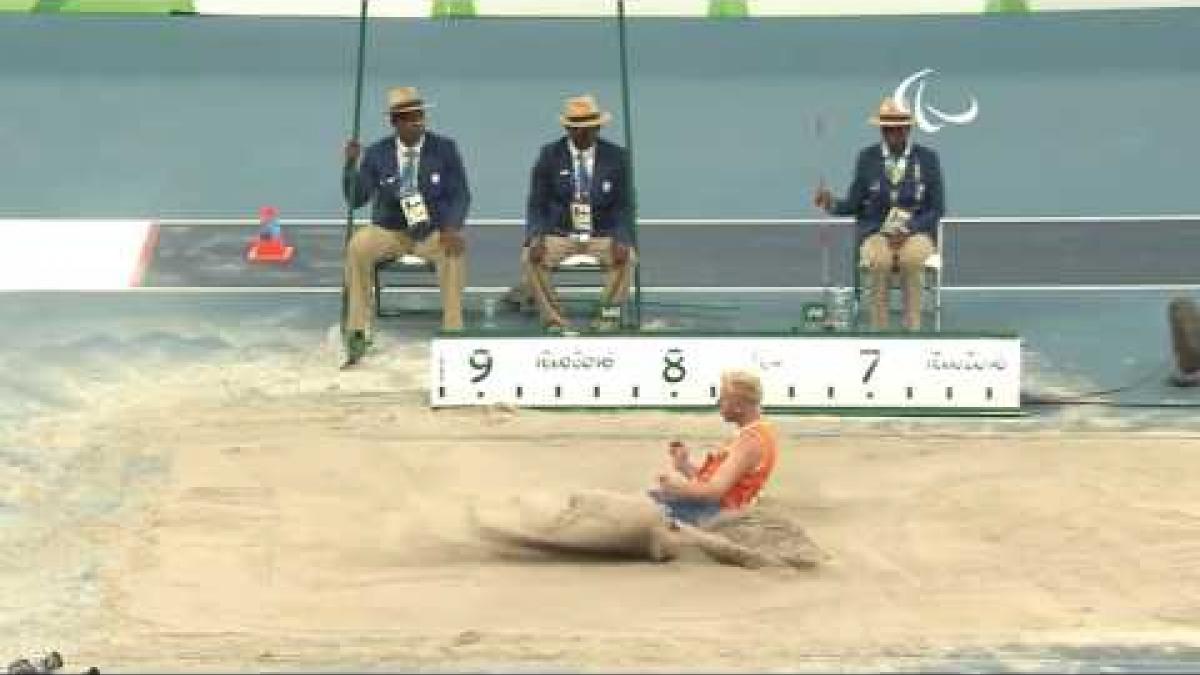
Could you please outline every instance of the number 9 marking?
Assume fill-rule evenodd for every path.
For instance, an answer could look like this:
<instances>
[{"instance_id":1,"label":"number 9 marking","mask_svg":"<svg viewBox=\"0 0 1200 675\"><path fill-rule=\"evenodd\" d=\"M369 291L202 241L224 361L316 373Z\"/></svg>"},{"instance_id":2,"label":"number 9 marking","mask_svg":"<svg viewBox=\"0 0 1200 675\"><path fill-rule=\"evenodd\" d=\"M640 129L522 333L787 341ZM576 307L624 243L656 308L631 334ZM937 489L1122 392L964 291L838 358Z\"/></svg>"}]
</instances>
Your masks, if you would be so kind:
<instances>
[{"instance_id":1,"label":"number 9 marking","mask_svg":"<svg viewBox=\"0 0 1200 675\"><path fill-rule=\"evenodd\" d=\"M470 367L478 372L469 380L473 385L484 380L491 374L493 366L493 357L488 349L480 348L474 350L471 354L468 360Z\"/></svg>"}]
</instances>

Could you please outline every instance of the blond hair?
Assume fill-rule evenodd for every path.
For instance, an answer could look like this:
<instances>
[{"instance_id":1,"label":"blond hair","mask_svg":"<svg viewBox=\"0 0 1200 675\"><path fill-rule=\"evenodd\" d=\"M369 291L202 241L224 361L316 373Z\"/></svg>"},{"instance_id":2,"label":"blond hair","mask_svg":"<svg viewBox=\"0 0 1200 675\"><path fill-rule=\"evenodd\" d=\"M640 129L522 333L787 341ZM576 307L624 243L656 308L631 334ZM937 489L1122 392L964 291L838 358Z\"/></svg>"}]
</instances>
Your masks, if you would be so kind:
<instances>
[{"instance_id":1,"label":"blond hair","mask_svg":"<svg viewBox=\"0 0 1200 675\"><path fill-rule=\"evenodd\" d=\"M762 401L762 384L758 375L747 370L725 370L721 376L721 385L738 398L746 402L758 406Z\"/></svg>"}]
</instances>

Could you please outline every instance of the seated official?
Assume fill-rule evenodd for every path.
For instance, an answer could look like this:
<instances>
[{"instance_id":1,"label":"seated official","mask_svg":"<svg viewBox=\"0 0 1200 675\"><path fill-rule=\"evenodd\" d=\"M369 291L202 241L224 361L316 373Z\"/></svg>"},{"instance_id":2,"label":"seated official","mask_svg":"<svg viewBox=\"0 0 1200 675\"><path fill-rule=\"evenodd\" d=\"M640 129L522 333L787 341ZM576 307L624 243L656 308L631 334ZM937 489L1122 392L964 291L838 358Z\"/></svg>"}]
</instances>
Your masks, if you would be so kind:
<instances>
[{"instance_id":1,"label":"seated official","mask_svg":"<svg viewBox=\"0 0 1200 675\"><path fill-rule=\"evenodd\" d=\"M718 407L723 420L737 426L737 436L716 452L708 454L700 466L693 466L687 449L682 442L673 442L669 447L674 473L659 475L658 488L649 492L650 497L662 506L668 518L688 525L701 525L726 512L740 511L752 505L769 478L776 463L778 442L775 428L761 413L762 387L759 377L746 371L727 371L722 374Z\"/></svg>"},{"instance_id":2,"label":"seated official","mask_svg":"<svg viewBox=\"0 0 1200 675\"><path fill-rule=\"evenodd\" d=\"M829 189L820 186L813 200L816 206L834 215L854 216L860 257L868 271L869 319L872 329L888 328L888 291L890 275L899 272L903 296L903 324L908 330L919 330L921 323L921 298L925 260L935 251L938 225L944 213L944 188L938 155L932 149L911 142L909 137L913 120L911 113L889 98L885 98L871 123L881 128L882 143L866 147L858 155L853 180L845 199L837 200Z\"/></svg>"},{"instance_id":3,"label":"seated official","mask_svg":"<svg viewBox=\"0 0 1200 675\"><path fill-rule=\"evenodd\" d=\"M594 97L587 95L567 99L560 120L566 131L565 136L542 147L532 172L527 204L528 247L523 253L523 270L544 326L549 329L567 329L571 326L553 290L550 273L567 257L580 253L594 255L606 273L600 309L591 327L604 330L619 328L619 309L627 302L635 257L633 243L631 191L627 153L620 146L598 137L599 130L610 120L610 113L600 111Z\"/></svg>"},{"instance_id":4,"label":"seated official","mask_svg":"<svg viewBox=\"0 0 1200 675\"><path fill-rule=\"evenodd\" d=\"M463 164L454 140L425 129L425 105L415 87L400 87L389 90L389 116L396 133L369 146L359 166L360 147L354 140L346 144L343 189L350 208L358 208L373 199L371 223L356 230L348 243L345 256L345 279L347 296L346 337L346 365L359 361L366 351L366 332L373 315L372 304L375 267L380 260L411 253L430 260L436 266L441 294L443 330L462 330L462 294L465 283L465 242L463 230L471 197Z\"/></svg>"}]
</instances>

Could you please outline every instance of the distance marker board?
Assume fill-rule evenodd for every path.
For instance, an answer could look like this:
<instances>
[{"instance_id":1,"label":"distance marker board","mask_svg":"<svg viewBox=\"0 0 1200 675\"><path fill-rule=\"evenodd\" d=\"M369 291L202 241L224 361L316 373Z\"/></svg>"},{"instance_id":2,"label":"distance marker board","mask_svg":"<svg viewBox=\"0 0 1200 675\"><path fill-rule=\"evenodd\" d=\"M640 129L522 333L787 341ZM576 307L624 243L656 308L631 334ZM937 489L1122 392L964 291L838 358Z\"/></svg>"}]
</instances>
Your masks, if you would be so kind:
<instances>
[{"instance_id":1,"label":"distance marker board","mask_svg":"<svg viewBox=\"0 0 1200 675\"><path fill-rule=\"evenodd\" d=\"M524 407L702 407L716 405L721 371L732 368L750 369L762 377L765 408L890 408L1019 411L1020 404L1021 343L1018 337L934 336L865 334L845 336L694 336L648 335L519 337L515 336L438 336L431 341L430 400L433 407L509 404Z\"/></svg>"}]
</instances>

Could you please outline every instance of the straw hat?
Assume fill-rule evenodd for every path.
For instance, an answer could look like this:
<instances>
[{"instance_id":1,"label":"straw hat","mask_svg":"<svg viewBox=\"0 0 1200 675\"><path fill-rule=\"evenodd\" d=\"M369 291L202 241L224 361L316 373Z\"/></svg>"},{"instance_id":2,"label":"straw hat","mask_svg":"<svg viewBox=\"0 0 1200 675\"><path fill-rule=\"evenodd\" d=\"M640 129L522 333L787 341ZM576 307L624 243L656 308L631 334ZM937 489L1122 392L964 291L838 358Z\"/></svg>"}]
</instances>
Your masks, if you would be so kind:
<instances>
[{"instance_id":1,"label":"straw hat","mask_svg":"<svg viewBox=\"0 0 1200 675\"><path fill-rule=\"evenodd\" d=\"M870 123L875 126L884 127L908 127L913 125L913 117L911 113L891 97L887 97L882 100L878 112L870 118Z\"/></svg>"},{"instance_id":2,"label":"straw hat","mask_svg":"<svg viewBox=\"0 0 1200 675\"><path fill-rule=\"evenodd\" d=\"M592 94L566 98L560 120L564 127L600 127L606 125L611 119L610 113L601 110Z\"/></svg>"},{"instance_id":3,"label":"straw hat","mask_svg":"<svg viewBox=\"0 0 1200 675\"><path fill-rule=\"evenodd\" d=\"M431 106L425 103L416 87L396 87L388 90L388 105L390 113L402 113L423 110Z\"/></svg>"}]
</instances>

